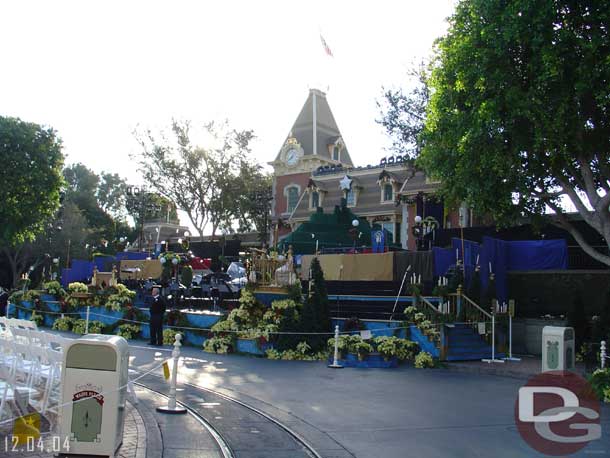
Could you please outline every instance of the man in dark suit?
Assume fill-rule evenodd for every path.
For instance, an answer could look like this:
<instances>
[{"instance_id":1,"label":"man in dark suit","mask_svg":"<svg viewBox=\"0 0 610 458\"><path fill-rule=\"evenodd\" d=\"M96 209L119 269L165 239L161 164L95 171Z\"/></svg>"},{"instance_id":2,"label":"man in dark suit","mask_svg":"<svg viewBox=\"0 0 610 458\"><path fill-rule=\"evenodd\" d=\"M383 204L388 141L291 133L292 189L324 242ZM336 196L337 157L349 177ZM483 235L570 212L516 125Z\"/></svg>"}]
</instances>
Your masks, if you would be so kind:
<instances>
[{"instance_id":1,"label":"man in dark suit","mask_svg":"<svg viewBox=\"0 0 610 458\"><path fill-rule=\"evenodd\" d=\"M8 304L8 300L9 296L8 292L1 287L0 288L0 316L4 317L6 314Z\"/></svg>"},{"instance_id":2,"label":"man in dark suit","mask_svg":"<svg viewBox=\"0 0 610 458\"><path fill-rule=\"evenodd\" d=\"M163 319L166 308L165 299L160 295L160 291L158 287L154 287L152 290L153 301L150 307L150 341L149 345L159 346L163 345Z\"/></svg>"}]
</instances>

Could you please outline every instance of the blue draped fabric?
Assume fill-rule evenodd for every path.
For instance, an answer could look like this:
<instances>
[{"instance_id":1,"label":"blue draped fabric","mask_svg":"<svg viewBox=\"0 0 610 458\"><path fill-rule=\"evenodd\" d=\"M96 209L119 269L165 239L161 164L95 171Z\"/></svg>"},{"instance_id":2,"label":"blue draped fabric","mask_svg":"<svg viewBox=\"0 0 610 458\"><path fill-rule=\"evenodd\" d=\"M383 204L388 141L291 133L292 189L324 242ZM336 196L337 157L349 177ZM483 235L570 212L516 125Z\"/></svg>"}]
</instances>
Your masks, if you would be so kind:
<instances>
[{"instance_id":1,"label":"blue draped fabric","mask_svg":"<svg viewBox=\"0 0 610 458\"><path fill-rule=\"evenodd\" d=\"M456 252L457 249L460 260L464 259L464 265L465 285L468 287L476 266L477 260L480 254L480 247L479 243L468 240L464 240L463 243L464 253L462 253L462 240L458 238L452 238L452 251Z\"/></svg>"},{"instance_id":2,"label":"blue draped fabric","mask_svg":"<svg viewBox=\"0 0 610 458\"><path fill-rule=\"evenodd\" d=\"M434 276L436 277L446 275L450 267L456 263L455 250L453 249L446 249L437 247L433 247L432 249L434 257Z\"/></svg>"},{"instance_id":3,"label":"blue draped fabric","mask_svg":"<svg viewBox=\"0 0 610 458\"><path fill-rule=\"evenodd\" d=\"M531 241L516 241L510 242L510 249L508 263L508 270L538 270L567 269L568 260L567 245L565 238L555 240Z\"/></svg>"},{"instance_id":4,"label":"blue draped fabric","mask_svg":"<svg viewBox=\"0 0 610 458\"><path fill-rule=\"evenodd\" d=\"M71 268L66 269L62 269L61 280L62 285L65 289L69 283L76 282L84 282L92 276L93 268L93 262L84 260L75 259L71 261Z\"/></svg>"}]
</instances>

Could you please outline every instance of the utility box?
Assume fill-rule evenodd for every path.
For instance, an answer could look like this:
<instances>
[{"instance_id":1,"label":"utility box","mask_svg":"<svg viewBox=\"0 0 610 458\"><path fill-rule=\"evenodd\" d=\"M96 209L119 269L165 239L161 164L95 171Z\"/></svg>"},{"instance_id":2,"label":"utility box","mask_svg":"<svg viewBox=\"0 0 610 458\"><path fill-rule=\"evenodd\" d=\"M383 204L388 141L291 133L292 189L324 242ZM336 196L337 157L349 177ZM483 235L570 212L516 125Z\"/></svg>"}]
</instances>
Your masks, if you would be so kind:
<instances>
[{"instance_id":1,"label":"utility box","mask_svg":"<svg viewBox=\"0 0 610 458\"><path fill-rule=\"evenodd\" d=\"M551 371L567 371L574 370L575 366L575 335L573 327L567 327L545 326L542 331L542 372Z\"/></svg>"},{"instance_id":2,"label":"utility box","mask_svg":"<svg viewBox=\"0 0 610 458\"><path fill-rule=\"evenodd\" d=\"M126 339L117 336L90 334L75 340L65 349L62 376L62 398L59 422L60 441L65 447L62 454L93 455L114 457L123 440L123 435L128 378L129 348Z\"/></svg>"}]
</instances>

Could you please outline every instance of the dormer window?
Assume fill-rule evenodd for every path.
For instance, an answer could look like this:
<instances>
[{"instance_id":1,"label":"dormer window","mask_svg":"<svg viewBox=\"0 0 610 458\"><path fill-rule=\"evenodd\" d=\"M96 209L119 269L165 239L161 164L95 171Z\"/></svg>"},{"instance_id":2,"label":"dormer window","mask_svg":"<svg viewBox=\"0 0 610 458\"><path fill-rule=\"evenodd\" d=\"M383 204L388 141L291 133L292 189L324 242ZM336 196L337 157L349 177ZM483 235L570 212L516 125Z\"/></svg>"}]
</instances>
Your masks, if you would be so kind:
<instances>
[{"instance_id":1,"label":"dormer window","mask_svg":"<svg viewBox=\"0 0 610 458\"><path fill-rule=\"evenodd\" d=\"M310 202L310 209L314 210L318 208L320 205L320 197L318 192L315 191L311 193Z\"/></svg>"},{"instance_id":2,"label":"dormer window","mask_svg":"<svg viewBox=\"0 0 610 458\"><path fill-rule=\"evenodd\" d=\"M380 188L380 203L389 203L394 202L395 194L400 188L401 184L396 176L384 169L380 174L377 182Z\"/></svg>"},{"instance_id":3,"label":"dormer window","mask_svg":"<svg viewBox=\"0 0 610 458\"><path fill-rule=\"evenodd\" d=\"M393 201L394 199L394 194L393 185L391 184L385 184L383 187L383 201L387 202L389 201Z\"/></svg>"},{"instance_id":4,"label":"dormer window","mask_svg":"<svg viewBox=\"0 0 610 458\"><path fill-rule=\"evenodd\" d=\"M336 161L340 161L340 149L339 145L334 145L332 151L332 159Z\"/></svg>"}]
</instances>

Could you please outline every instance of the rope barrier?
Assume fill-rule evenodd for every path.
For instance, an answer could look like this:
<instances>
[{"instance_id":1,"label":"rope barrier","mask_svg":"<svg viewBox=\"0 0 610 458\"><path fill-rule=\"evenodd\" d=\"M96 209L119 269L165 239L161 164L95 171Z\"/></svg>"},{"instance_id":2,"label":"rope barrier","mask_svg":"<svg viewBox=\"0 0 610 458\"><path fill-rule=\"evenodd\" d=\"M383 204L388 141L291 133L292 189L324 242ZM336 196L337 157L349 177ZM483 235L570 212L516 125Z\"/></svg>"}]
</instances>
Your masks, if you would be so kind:
<instances>
[{"instance_id":1,"label":"rope barrier","mask_svg":"<svg viewBox=\"0 0 610 458\"><path fill-rule=\"evenodd\" d=\"M162 362L146 372L139 375L134 379L129 380L127 384L123 385L116 389L103 392L96 395L97 396L105 396L111 393L117 392L123 389L128 389L129 383L134 383L146 376L150 374L163 366L167 362L173 358L169 357L162 361ZM72 404L76 404L86 400L90 398L83 398L75 401L69 401L56 407L58 412L61 408ZM18 416L6 420L0 421L0 426L6 424L11 423L18 419L24 416Z\"/></svg>"},{"instance_id":2,"label":"rope barrier","mask_svg":"<svg viewBox=\"0 0 610 458\"><path fill-rule=\"evenodd\" d=\"M233 333L237 334L252 331L256 331L256 329L242 330L214 330L211 328L205 328L181 326L164 325L165 328L179 330L221 333ZM301 332L279 331L270 331L265 333L271 335L321 335L334 336L334 332ZM368 329L372 333L408 329L412 325L416 326L419 324L414 322L394 321L390 321L393 322L403 323L403 326L391 327L386 328ZM428 327L439 328L446 325L452 325L456 324L465 325L475 325L481 323L491 323L491 321L474 321L470 322L433 323ZM117 321L139 324L144 325L149 325L149 322L134 320L123 318L117 318ZM108 318L116 318L110 316L93 312L89 315ZM351 335L354 331L341 331L339 335ZM36 312L41 313L60 314L55 312L36 310ZM72 314L81 315L77 312L75 313L64 313L64 315ZM34 311L30 309L19 307L25 310Z\"/></svg>"}]
</instances>

